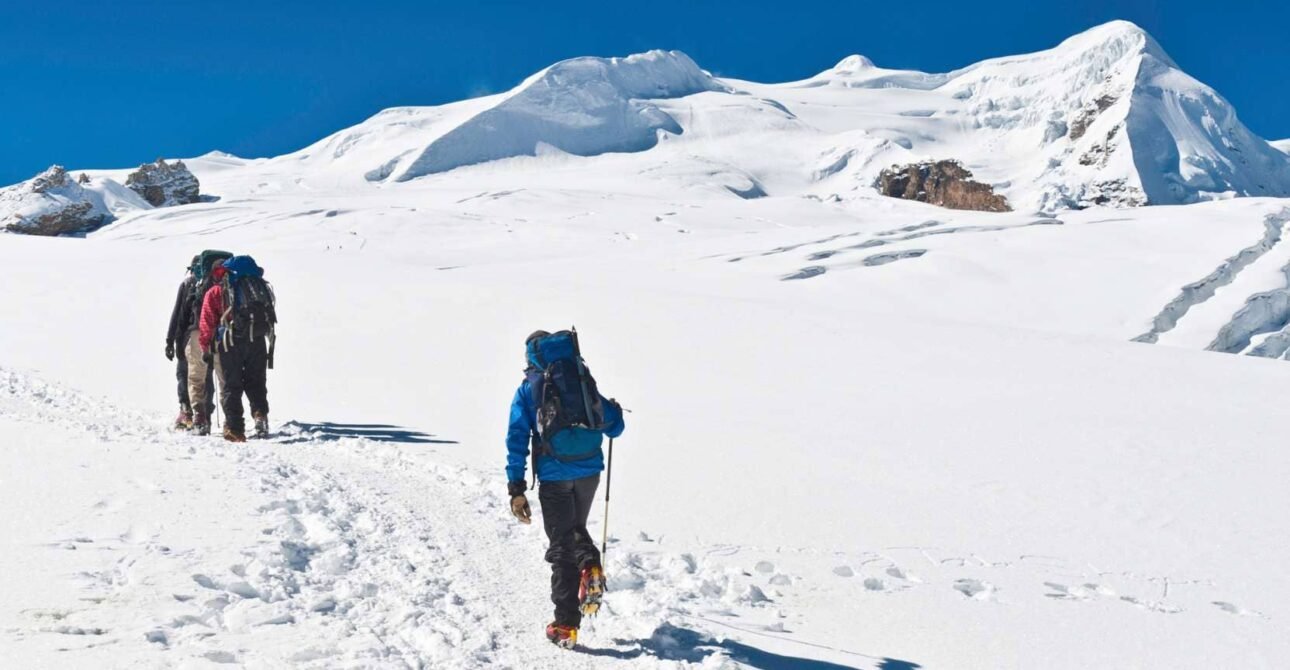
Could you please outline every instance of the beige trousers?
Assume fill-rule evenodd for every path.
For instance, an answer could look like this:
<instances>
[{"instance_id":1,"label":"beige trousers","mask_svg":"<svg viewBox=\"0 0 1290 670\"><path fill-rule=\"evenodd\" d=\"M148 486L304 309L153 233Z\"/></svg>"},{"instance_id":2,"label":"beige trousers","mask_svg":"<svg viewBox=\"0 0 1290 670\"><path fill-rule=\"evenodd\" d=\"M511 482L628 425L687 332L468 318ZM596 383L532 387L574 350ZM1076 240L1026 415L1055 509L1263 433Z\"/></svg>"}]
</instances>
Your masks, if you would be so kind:
<instances>
[{"instance_id":1,"label":"beige trousers","mask_svg":"<svg viewBox=\"0 0 1290 670\"><path fill-rule=\"evenodd\" d=\"M188 369L187 373L190 403L194 413L196 422L210 424L210 416L201 416L202 410L210 399L206 398L206 391L205 382L208 372L209 365L202 359L202 352L200 344L200 334L198 330L193 330L189 335L186 350Z\"/></svg>"}]
</instances>

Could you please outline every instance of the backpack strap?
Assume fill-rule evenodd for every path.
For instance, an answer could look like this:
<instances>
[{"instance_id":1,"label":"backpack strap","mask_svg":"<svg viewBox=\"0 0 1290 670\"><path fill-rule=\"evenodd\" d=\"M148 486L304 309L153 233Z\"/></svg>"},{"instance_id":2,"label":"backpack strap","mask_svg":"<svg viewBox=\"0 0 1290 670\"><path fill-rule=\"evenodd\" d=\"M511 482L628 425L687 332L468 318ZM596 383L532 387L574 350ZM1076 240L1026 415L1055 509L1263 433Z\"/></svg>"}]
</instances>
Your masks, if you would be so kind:
<instances>
[{"instance_id":1,"label":"backpack strap","mask_svg":"<svg viewBox=\"0 0 1290 670\"><path fill-rule=\"evenodd\" d=\"M231 289L230 274L226 271L221 282L221 287L225 306L220 318L220 324L223 329L223 333L222 342L225 352L229 351L232 346L234 325L231 316L234 305L234 297Z\"/></svg>"},{"instance_id":2,"label":"backpack strap","mask_svg":"<svg viewBox=\"0 0 1290 670\"><path fill-rule=\"evenodd\" d=\"M537 469L539 451L543 449L543 443L537 430L537 425L532 425L530 432L530 462L532 482L530 488L535 488L538 480ZM532 366L525 370L525 383L528 387L535 409L540 403L540 385L545 377L540 369ZM536 421L536 408L534 420Z\"/></svg>"}]
</instances>

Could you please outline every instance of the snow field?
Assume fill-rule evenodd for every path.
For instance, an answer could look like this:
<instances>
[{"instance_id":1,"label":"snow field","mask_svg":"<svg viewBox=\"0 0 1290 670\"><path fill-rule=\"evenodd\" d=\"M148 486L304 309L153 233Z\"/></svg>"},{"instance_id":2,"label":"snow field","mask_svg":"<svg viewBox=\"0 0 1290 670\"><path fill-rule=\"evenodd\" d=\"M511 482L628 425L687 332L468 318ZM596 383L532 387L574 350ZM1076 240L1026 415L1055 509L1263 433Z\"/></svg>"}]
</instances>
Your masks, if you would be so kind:
<instances>
[{"instance_id":1,"label":"snow field","mask_svg":"<svg viewBox=\"0 0 1290 670\"><path fill-rule=\"evenodd\" d=\"M1250 179L1275 188L1285 157L1268 155L1216 94L1177 71L1156 43L1127 23L1096 28L1044 53L993 60L944 75L885 70L857 57L807 81L775 85L712 79L677 52L557 63L507 93L434 108L393 108L291 155L253 161L215 153L186 162L218 202L129 212L84 240L0 236L0 504L8 513L0 546L0 657L24 667L334 667L1077 668L1279 668L1290 654L1290 581L1284 575L1287 460L1282 418L1290 371L1278 358L1290 343L1285 199L1229 197ZM613 522L605 613L583 630L583 654L561 653L540 637L549 615L541 525L519 526L507 514L502 471L504 410L521 376L524 335L575 324L602 389L633 411L615 453ZM277 366L268 379L276 439L240 446L165 432L175 392L160 333L184 265L202 247L253 253L281 298ZM876 196L872 177L893 162L955 156L1014 201L1012 214L958 212ZM1042 212L1121 183L1142 187L1141 158L1173 202L1216 199L1186 206Z\"/></svg>"},{"instance_id":2,"label":"snow field","mask_svg":"<svg viewBox=\"0 0 1290 670\"><path fill-rule=\"evenodd\" d=\"M41 374L111 398L44 427L13 430L37 446L9 455L33 459L52 441L81 451L34 469L19 461L5 471L40 473L32 482L68 482L64 472L108 457L75 426L86 420L136 453L168 454L146 478L190 503L168 505L225 542L154 538L168 553L125 546L137 576L165 587L151 596L120 595L100 614L81 612L76 590L58 605L35 593L7 617L5 641L37 665L68 642L27 610L59 610L74 628L116 631L75 658L169 665L208 654L246 664L452 667L760 663L807 659L871 668L892 659L928 667L1085 667L1127 659L1148 666L1200 667L1237 657L1253 667L1275 667L1284 580L1268 573L1283 548L1276 529L1287 465L1275 449L1284 372L1276 362L1130 343L1179 289L1261 239L1280 202L1255 200L1123 213L1096 211L1062 216L1060 226L1022 215L955 214L917 206L850 219L785 225L804 200L653 202L645 199L535 190L483 197L422 191L417 204L350 197L346 203L271 197L150 214L82 240L10 239L0 250L7 271L0 350ZM523 337L534 328L578 324L597 379L632 410L628 434L616 445L609 605L583 638L594 656L558 656L539 636L547 615L541 530L516 526L505 512L500 417L520 375ZM167 416L118 410L171 403L170 365L161 358L160 324L193 244L256 251L283 301L278 368L269 376L273 419L286 433L275 443L235 446L162 433ZM45 565L46 545L161 526L152 493L123 502L106 532L78 522L5 550L26 565ZM76 520L95 500L28 510L40 530L55 511ZM804 264L856 263L800 282L780 280ZM50 568L36 583L69 584L68 575L115 568ZM866 267L863 258L923 248L921 256ZM90 491L132 490L125 476L87 483ZM140 613L115 624L118 599ZM380 441L394 434L421 436L426 442ZM1105 641L1071 649L1073 638Z\"/></svg>"}]
</instances>

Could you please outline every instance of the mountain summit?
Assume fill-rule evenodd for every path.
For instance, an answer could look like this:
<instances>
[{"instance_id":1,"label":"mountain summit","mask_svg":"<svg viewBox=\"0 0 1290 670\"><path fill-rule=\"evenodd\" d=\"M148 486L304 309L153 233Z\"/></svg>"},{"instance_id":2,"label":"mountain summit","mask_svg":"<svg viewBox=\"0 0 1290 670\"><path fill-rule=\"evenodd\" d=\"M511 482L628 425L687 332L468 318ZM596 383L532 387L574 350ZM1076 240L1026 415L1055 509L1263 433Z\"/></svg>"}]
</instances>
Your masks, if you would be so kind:
<instances>
[{"instance_id":1,"label":"mountain summit","mask_svg":"<svg viewBox=\"0 0 1290 670\"><path fill-rule=\"evenodd\" d=\"M1181 70L1154 38L1133 23L1117 20L1082 32L1045 51L986 60L945 74L877 67L867 58L854 54L806 81L770 84L715 77L679 51L653 51L620 58L575 57L541 70L507 92L434 107L391 108L295 153L245 165L248 183L282 183L281 189L367 188L442 178L461 170L496 173L560 164L572 184L608 169L625 170L640 188L707 190L723 197L804 196L843 201L877 197L880 175L906 173L918 165L956 165L974 181L962 187L1022 211L1175 204L1249 196L1290 196L1290 156L1247 130L1225 98ZM904 191L920 198L918 187Z\"/></svg>"}]
</instances>

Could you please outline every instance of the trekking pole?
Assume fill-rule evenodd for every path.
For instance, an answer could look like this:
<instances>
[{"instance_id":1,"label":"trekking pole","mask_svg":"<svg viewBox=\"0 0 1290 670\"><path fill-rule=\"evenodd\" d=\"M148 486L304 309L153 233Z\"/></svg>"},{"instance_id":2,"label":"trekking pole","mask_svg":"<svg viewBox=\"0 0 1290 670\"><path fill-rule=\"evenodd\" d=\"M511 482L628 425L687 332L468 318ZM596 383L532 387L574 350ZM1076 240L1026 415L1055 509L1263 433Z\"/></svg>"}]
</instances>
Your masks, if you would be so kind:
<instances>
[{"instance_id":1,"label":"trekking pole","mask_svg":"<svg viewBox=\"0 0 1290 670\"><path fill-rule=\"evenodd\" d=\"M601 566L605 565L607 552L608 525L609 513L610 487L612 479L612 461L614 438L609 439L606 473L605 504L605 509L603 523L603 528L601 558Z\"/></svg>"}]
</instances>

